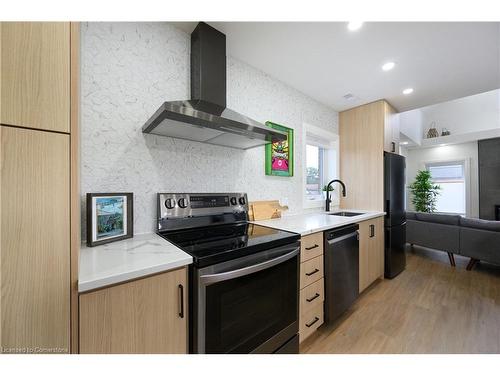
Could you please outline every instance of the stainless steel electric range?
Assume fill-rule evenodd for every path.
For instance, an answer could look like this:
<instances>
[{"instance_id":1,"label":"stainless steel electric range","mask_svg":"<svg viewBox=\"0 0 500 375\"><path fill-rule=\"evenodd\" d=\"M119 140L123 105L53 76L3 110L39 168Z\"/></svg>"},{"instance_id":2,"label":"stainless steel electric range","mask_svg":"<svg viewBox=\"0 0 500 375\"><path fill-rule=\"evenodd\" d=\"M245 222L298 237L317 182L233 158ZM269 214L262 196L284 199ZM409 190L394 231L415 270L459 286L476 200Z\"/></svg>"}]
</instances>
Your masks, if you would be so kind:
<instances>
[{"instance_id":1,"label":"stainless steel electric range","mask_svg":"<svg viewBox=\"0 0 500 375\"><path fill-rule=\"evenodd\" d=\"M253 224L248 221L248 206L246 193L205 194L201 193L159 193L158 198L158 234L191 255L194 263L190 268L190 353L298 353L298 307L300 235Z\"/></svg>"}]
</instances>

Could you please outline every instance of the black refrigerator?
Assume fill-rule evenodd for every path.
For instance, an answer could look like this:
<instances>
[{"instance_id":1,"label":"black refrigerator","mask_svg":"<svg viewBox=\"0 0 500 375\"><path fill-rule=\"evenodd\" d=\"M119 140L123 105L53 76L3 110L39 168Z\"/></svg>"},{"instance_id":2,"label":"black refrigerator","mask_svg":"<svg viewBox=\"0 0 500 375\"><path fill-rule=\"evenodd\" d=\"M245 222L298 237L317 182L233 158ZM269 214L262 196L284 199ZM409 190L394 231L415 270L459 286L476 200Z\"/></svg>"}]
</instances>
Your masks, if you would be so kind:
<instances>
[{"instance_id":1,"label":"black refrigerator","mask_svg":"<svg viewBox=\"0 0 500 375\"><path fill-rule=\"evenodd\" d=\"M386 215L384 233L385 231L385 277L390 279L395 277L405 269L406 263L405 245L406 241L405 191L405 158L400 155L384 152L384 198Z\"/></svg>"}]
</instances>

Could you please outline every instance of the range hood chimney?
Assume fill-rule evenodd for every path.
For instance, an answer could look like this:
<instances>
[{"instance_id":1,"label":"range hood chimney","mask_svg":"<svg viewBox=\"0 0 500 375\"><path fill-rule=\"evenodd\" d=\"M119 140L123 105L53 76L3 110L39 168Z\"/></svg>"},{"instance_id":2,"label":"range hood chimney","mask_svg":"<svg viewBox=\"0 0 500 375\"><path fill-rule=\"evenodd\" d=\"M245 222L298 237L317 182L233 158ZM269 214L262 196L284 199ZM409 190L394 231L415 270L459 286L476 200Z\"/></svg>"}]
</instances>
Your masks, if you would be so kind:
<instances>
[{"instance_id":1,"label":"range hood chimney","mask_svg":"<svg viewBox=\"0 0 500 375\"><path fill-rule=\"evenodd\" d=\"M164 102L142 128L143 132L153 134L243 149L247 149L286 139L286 133L270 128L236 112L226 108L226 36L206 23L200 22L191 35L191 100Z\"/></svg>"}]
</instances>

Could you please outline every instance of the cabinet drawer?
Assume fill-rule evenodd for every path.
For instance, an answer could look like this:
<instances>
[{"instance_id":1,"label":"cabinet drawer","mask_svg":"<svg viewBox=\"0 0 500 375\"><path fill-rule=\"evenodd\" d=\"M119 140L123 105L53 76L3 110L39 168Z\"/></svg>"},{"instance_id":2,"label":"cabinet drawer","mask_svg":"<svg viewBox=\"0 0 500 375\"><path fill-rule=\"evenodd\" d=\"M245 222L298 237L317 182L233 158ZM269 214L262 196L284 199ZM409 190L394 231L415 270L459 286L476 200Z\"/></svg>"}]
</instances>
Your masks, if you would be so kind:
<instances>
[{"instance_id":1,"label":"cabinet drawer","mask_svg":"<svg viewBox=\"0 0 500 375\"><path fill-rule=\"evenodd\" d=\"M323 306L324 296L324 278L317 281L306 287L300 291L300 310L301 314L305 313L312 309L317 307L319 305Z\"/></svg>"},{"instance_id":2,"label":"cabinet drawer","mask_svg":"<svg viewBox=\"0 0 500 375\"><path fill-rule=\"evenodd\" d=\"M320 232L301 237L301 252L300 259L302 263L310 259L323 255L323 232Z\"/></svg>"},{"instance_id":3,"label":"cabinet drawer","mask_svg":"<svg viewBox=\"0 0 500 375\"><path fill-rule=\"evenodd\" d=\"M315 282L324 277L324 272L323 255L318 257L314 258L300 264L300 270L301 274L300 277L300 290L307 286Z\"/></svg>"},{"instance_id":4,"label":"cabinet drawer","mask_svg":"<svg viewBox=\"0 0 500 375\"><path fill-rule=\"evenodd\" d=\"M305 313L306 314L301 314L300 318L299 327L299 341L301 342L311 335L313 333L322 325L324 320L323 303L321 304Z\"/></svg>"}]
</instances>

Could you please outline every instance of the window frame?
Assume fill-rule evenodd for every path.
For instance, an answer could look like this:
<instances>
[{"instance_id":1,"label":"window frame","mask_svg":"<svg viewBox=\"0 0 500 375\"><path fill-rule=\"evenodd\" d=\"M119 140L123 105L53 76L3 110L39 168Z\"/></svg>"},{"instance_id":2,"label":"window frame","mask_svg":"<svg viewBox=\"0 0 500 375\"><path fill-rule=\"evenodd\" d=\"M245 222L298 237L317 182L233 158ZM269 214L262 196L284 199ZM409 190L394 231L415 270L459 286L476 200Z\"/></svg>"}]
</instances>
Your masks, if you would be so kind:
<instances>
[{"instance_id":1,"label":"window frame","mask_svg":"<svg viewBox=\"0 0 500 375\"><path fill-rule=\"evenodd\" d=\"M323 170L319 173L323 173L324 181L338 177L339 167L339 135L332 132L304 122L303 126L302 139L303 139L302 154L304 155L302 165L302 190L303 208L307 209L312 208L318 208L326 206L324 197L312 200L307 198L306 191L307 162L306 155L306 148L308 144L322 148L328 152L323 152L322 168ZM337 188L331 195L332 203L333 206L341 204ZM334 163L333 168L329 165L326 154L333 151L334 155ZM336 176L330 176L326 173L324 173L329 170L333 169Z\"/></svg>"},{"instance_id":2,"label":"window frame","mask_svg":"<svg viewBox=\"0 0 500 375\"><path fill-rule=\"evenodd\" d=\"M464 170L465 206L465 213L461 214L452 212L445 212L437 211L437 213L463 215L461 216L470 217L471 211L471 189L470 166L470 158L449 158L447 159L427 160L422 163L422 170L428 170L428 165L436 165L457 164L461 164L464 166Z\"/></svg>"}]
</instances>

